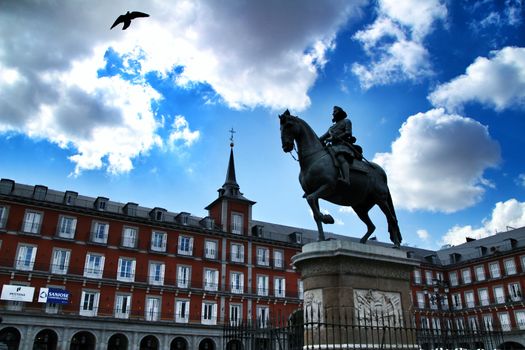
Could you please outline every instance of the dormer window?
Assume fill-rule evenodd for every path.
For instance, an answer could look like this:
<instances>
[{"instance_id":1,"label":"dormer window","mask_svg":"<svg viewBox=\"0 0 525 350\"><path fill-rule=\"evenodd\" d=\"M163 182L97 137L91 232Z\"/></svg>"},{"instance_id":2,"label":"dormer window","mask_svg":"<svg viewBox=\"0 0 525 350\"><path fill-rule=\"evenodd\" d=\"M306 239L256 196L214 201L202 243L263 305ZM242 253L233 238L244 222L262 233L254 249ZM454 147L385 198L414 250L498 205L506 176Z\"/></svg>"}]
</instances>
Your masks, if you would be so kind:
<instances>
[{"instance_id":1,"label":"dormer window","mask_svg":"<svg viewBox=\"0 0 525 350\"><path fill-rule=\"evenodd\" d=\"M451 263L456 263L460 261L461 255L462 254L457 253L453 253L451 254L450 255L450 259Z\"/></svg>"},{"instance_id":2,"label":"dormer window","mask_svg":"<svg viewBox=\"0 0 525 350\"><path fill-rule=\"evenodd\" d=\"M94 204L96 210L105 211L107 208L107 203L109 199L105 197L97 197Z\"/></svg>"},{"instance_id":3,"label":"dormer window","mask_svg":"<svg viewBox=\"0 0 525 350\"><path fill-rule=\"evenodd\" d=\"M37 200L45 200L45 199L47 192L47 188L46 186L36 185L34 188L33 194L33 198Z\"/></svg>"},{"instance_id":4,"label":"dormer window","mask_svg":"<svg viewBox=\"0 0 525 350\"><path fill-rule=\"evenodd\" d=\"M69 205L74 205L78 196L78 193L73 191L66 191L64 197L64 204Z\"/></svg>"},{"instance_id":5,"label":"dormer window","mask_svg":"<svg viewBox=\"0 0 525 350\"><path fill-rule=\"evenodd\" d=\"M289 235L290 239L291 242L294 243L298 244L302 244L302 232L301 232L295 231L297 232L294 232Z\"/></svg>"},{"instance_id":6,"label":"dormer window","mask_svg":"<svg viewBox=\"0 0 525 350\"><path fill-rule=\"evenodd\" d=\"M478 246L480 247L477 247L479 256L481 257L486 255L487 253L487 247L482 246Z\"/></svg>"},{"instance_id":7,"label":"dormer window","mask_svg":"<svg viewBox=\"0 0 525 350\"><path fill-rule=\"evenodd\" d=\"M14 190L15 183L13 180L9 179L1 179L0 182L0 193L9 194Z\"/></svg>"},{"instance_id":8,"label":"dormer window","mask_svg":"<svg viewBox=\"0 0 525 350\"><path fill-rule=\"evenodd\" d=\"M186 212L181 212L176 216L176 220L181 224L184 225L188 225L189 223L189 221L190 213Z\"/></svg>"},{"instance_id":9,"label":"dormer window","mask_svg":"<svg viewBox=\"0 0 525 350\"><path fill-rule=\"evenodd\" d=\"M256 237L262 237L263 235L263 227L265 226L260 225L256 225L252 227L252 235Z\"/></svg>"},{"instance_id":10,"label":"dormer window","mask_svg":"<svg viewBox=\"0 0 525 350\"><path fill-rule=\"evenodd\" d=\"M208 216L207 216L200 221L201 225L202 225L207 229L213 229L214 225L214 219Z\"/></svg>"},{"instance_id":11,"label":"dormer window","mask_svg":"<svg viewBox=\"0 0 525 350\"><path fill-rule=\"evenodd\" d=\"M150 211L150 217L152 220L159 221L163 221L165 213L167 212L166 209L156 207Z\"/></svg>"},{"instance_id":12,"label":"dormer window","mask_svg":"<svg viewBox=\"0 0 525 350\"><path fill-rule=\"evenodd\" d=\"M129 216L136 216L137 214L137 210L138 204L130 202L128 202L123 208L124 215L125 214Z\"/></svg>"}]
</instances>

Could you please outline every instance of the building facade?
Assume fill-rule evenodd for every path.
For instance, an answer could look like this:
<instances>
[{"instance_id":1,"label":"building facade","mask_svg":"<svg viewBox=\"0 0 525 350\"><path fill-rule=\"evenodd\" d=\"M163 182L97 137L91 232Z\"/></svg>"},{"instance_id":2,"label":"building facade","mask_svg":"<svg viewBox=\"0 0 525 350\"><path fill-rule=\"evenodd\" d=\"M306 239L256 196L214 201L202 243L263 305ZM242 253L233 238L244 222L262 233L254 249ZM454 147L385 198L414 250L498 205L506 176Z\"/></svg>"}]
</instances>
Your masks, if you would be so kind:
<instances>
[{"instance_id":1,"label":"building facade","mask_svg":"<svg viewBox=\"0 0 525 350\"><path fill-rule=\"evenodd\" d=\"M317 232L252 219L252 201L244 197L236 180L232 144L225 183L218 191L218 197L207 206L208 217L200 218L185 212L175 213L159 207L146 208L134 203L116 203L105 197L85 197L73 191L59 192L41 185L29 186L6 179L0 180L0 281L2 288L0 303L0 343L11 349L222 349L240 344L223 344L222 326L248 320L263 327L276 318L285 319L302 307L302 284L290 261L301 249L302 245L316 238ZM525 309L522 293L525 284L525 227L483 239L436 251L402 247L409 257L419 261L420 266L414 270L411 282L413 311L421 327L440 329L444 322L457 329L497 324L502 326L507 344L525 346ZM341 240L354 238L327 235Z\"/></svg>"}]
</instances>

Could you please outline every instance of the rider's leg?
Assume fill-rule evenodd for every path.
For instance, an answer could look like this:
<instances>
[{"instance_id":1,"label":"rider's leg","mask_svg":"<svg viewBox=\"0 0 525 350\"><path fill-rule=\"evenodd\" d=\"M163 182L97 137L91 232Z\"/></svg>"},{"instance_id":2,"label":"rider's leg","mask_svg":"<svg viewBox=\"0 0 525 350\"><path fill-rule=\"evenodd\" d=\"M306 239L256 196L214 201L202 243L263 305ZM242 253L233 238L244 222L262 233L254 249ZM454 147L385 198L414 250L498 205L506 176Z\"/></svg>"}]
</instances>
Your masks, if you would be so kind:
<instances>
[{"instance_id":1,"label":"rider's leg","mask_svg":"<svg viewBox=\"0 0 525 350\"><path fill-rule=\"evenodd\" d=\"M350 165L344 154L341 153L337 155L337 157L340 167L342 179L349 181Z\"/></svg>"}]
</instances>

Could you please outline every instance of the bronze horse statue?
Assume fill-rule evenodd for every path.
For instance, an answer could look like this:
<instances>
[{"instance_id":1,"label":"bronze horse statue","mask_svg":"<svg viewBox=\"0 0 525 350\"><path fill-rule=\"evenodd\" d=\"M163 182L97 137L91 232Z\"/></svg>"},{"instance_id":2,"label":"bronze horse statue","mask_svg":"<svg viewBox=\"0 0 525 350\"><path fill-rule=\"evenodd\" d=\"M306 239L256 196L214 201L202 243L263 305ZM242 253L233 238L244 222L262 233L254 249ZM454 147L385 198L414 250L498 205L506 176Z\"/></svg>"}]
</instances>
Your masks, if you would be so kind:
<instances>
[{"instance_id":1,"label":"bronze horse statue","mask_svg":"<svg viewBox=\"0 0 525 350\"><path fill-rule=\"evenodd\" d=\"M402 239L392 200L387 183L386 173L380 166L372 162L353 159L350 169L350 183L343 183L339 179L339 172L327 148L308 124L303 120L287 111L280 115L279 114L282 146L284 152L291 152L297 144L297 151L300 168L299 181L305 193L305 197L312 210L318 229L318 241L325 240L322 223L329 224L334 223L333 216L320 213L319 200L321 198L335 204L345 206L350 206L367 227L367 233L361 238L360 243L365 243L375 230L375 226L369 217L368 211L377 204L387 219L390 238L395 247L399 247Z\"/></svg>"}]
</instances>

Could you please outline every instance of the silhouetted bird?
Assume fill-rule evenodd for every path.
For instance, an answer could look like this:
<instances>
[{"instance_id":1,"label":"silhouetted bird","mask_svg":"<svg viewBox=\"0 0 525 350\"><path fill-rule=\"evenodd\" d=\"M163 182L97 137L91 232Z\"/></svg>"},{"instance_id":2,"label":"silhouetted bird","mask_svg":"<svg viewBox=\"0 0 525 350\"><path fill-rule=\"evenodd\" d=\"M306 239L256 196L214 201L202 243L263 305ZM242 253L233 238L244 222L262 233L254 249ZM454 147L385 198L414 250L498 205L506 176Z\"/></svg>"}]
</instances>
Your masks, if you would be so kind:
<instances>
[{"instance_id":1,"label":"silhouetted bird","mask_svg":"<svg viewBox=\"0 0 525 350\"><path fill-rule=\"evenodd\" d=\"M127 11L125 15L120 15L113 24L110 29L110 30L114 28L116 26L121 23L124 23L122 30L123 30L127 29L130 25L131 24L131 20L136 18L143 17L149 17L149 14L148 14L141 12L135 11L131 12Z\"/></svg>"}]
</instances>

